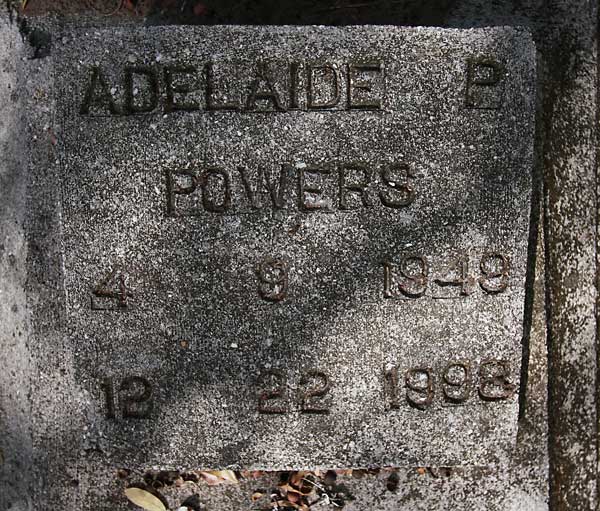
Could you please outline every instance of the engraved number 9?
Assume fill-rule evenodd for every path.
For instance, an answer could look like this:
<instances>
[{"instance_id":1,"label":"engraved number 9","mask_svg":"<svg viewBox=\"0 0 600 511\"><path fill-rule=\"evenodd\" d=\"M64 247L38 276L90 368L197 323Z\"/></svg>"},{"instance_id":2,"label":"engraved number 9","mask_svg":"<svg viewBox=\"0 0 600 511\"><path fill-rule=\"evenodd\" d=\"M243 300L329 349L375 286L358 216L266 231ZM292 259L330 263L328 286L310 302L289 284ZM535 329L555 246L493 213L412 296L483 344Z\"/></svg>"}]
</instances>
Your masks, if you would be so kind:
<instances>
[{"instance_id":1,"label":"engraved number 9","mask_svg":"<svg viewBox=\"0 0 600 511\"><path fill-rule=\"evenodd\" d=\"M434 393L434 388L432 370L428 368L412 368L407 371L405 381L406 389L406 397L409 404L418 408L424 408L432 404Z\"/></svg>"},{"instance_id":2,"label":"engraved number 9","mask_svg":"<svg viewBox=\"0 0 600 511\"><path fill-rule=\"evenodd\" d=\"M399 272L405 280L399 283L399 287L403 294L410 297L419 297L424 295L427 289L429 269L427 261L424 256L410 255L402 258L399 264Z\"/></svg>"},{"instance_id":3,"label":"engraved number 9","mask_svg":"<svg viewBox=\"0 0 600 511\"><path fill-rule=\"evenodd\" d=\"M488 293L493 294L499 293L505 291L508 285L508 278L510 266L508 258L502 254L498 253L487 253L481 258L480 268L483 275L479 278L479 282L482 289Z\"/></svg>"},{"instance_id":4,"label":"engraved number 9","mask_svg":"<svg viewBox=\"0 0 600 511\"><path fill-rule=\"evenodd\" d=\"M287 296L288 286L288 275L287 264L282 259L266 258L260 264L258 269L259 287L259 293L262 298L269 301L281 301Z\"/></svg>"},{"instance_id":5,"label":"engraved number 9","mask_svg":"<svg viewBox=\"0 0 600 511\"><path fill-rule=\"evenodd\" d=\"M443 373L443 385L442 385L445 398L450 402L459 403L466 401L469 396L471 391L470 386L471 376L471 372L468 364L463 362L454 362L447 365Z\"/></svg>"}]
</instances>

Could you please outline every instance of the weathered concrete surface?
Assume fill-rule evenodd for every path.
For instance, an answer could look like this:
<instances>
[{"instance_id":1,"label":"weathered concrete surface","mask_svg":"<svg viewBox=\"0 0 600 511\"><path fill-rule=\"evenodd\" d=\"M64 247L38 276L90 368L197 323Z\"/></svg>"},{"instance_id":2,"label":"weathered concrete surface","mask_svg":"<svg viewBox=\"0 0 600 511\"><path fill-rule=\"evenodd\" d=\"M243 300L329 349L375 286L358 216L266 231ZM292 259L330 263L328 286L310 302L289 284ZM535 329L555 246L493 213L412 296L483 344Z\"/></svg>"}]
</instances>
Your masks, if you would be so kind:
<instances>
[{"instance_id":1,"label":"weathered concrete surface","mask_svg":"<svg viewBox=\"0 0 600 511\"><path fill-rule=\"evenodd\" d=\"M579 9L573 10L572 4L566 3L556 7L555 19L570 18L563 26L560 35L554 37L549 52L552 56L547 63L544 93L547 116L546 125L545 167L548 267L549 354L551 381L549 398L550 416L550 442L553 509L597 509L599 500L598 483L598 405L597 229L598 207L597 199L598 139L598 2L581 2Z\"/></svg>"},{"instance_id":2,"label":"weathered concrete surface","mask_svg":"<svg viewBox=\"0 0 600 511\"><path fill-rule=\"evenodd\" d=\"M62 346L73 359L78 391L87 400L80 411L86 441L128 468L156 462L175 467L190 465L274 470L338 466L466 465L506 462L515 444L528 244L533 147L534 55L529 33L509 28L465 32L385 27L162 28L66 35L55 47L59 124L68 336ZM261 171L288 184L277 206L260 180ZM331 107L310 108L311 95L322 105L355 83L370 86ZM315 72L311 92L305 62L335 65L339 82ZM296 74L298 110L289 95L291 62L305 66ZM104 286L122 297L106 297L93 290L115 270L114 278ZM383 286L385 260L393 262L389 299ZM302 395L322 387L326 376L331 387L302 404ZM348 79L345 68L353 63L369 63L352 77ZM126 403L145 389L149 392L138 407ZM129 89L124 73L128 67L137 73ZM169 72L179 92L169 100ZM249 185L261 199L257 207L247 195ZM404 375L413 368L423 368L405 384ZM119 403L105 391L110 378ZM371 180L361 200L356 186ZM235 105L210 110L210 101ZM278 290L269 279L290 280ZM121 276L132 297L119 290ZM452 376L443 377L447 366L455 363ZM209 61L214 79L203 76ZM412 277L424 274L427 288ZM462 269L451 270L461 257Z\"/></svg>"},{"instance_id":3,"label":"weathered concrete surface","mask_svg":"<svg viewBox=\"0 0 600 511\"><path fill-rule=\"evenodd\" d=\"M544 185L547 264L547 299L549 360L551 484L551 510L597 510L598 501L598 399L597 228L598 110L598 2L584 0L550 2L502 2L490 7L489 2L471 1L458 4L445 22L457 26L477 26L502 23L519 23L531 27L539 53L538 64L540 107L538 114L539 133L538 148Z\"/></svg>"},{"instance_id":4,"label":"weathered concrete surface","mask_svg":"<svg viewBox=\"0 0 600 511\"><path fill-rule=\"evenodd\" d=\"M93 406L88 393L80 388L87 381L80 376L89 368L75 363L82 337L73 332L69 339L61 331L66 327L63 302L61 242L61 219L58 207L58 168L52 165L54 158L51 151L53 137L58 137L60 145L65 133L52 128L50 136L42 123L31 128L29 139L43 138L45 147L31 147L31 178L28 191L30 216L29 221L29 308L37 319L34 325L32 350L40 371L34 378L32 397L36 429L34 433L35 471L31 478L36 482L35 507L67 508L76 503L81 509L116 509L125 505L120 484L115 484L115 471L124 464L121 460L106 455L114 450L114 442L97 431L97 426L81 411ZM543 451L535 447L540 465L524 484L522 478L524 472L532 469L517 465L521 471L513 472L509 458L503 457L503 467L481 468L468 467L455 472L442 499L421 498L431 491L439 493L440 480L416 477L414 469L401 469L399 490L387 494L379 503L372 501L376 480L367 478L351 485L361 496L353 505L358 509L378 505L414 509L418 506L444 506L445 501L459 502L465 492L473 494L461 504L466 510L478 502L487 509L503 509L507 501L515 509L521 499L520 489L538 507L543 504L543 485L528 482L544 476ZM26 68L29 86L26 90L40 100L33 108L47 111L54 107L47 93L51 88L46 64L38 69ZM213 506L218 509L229 505L247 508L252 506L247 497L232 501L230 495L215 490ZM516 403L513 399L507 425L514 432ZM205 462L196 461L187 463L187 468L206 466ZM147 463L165 468L165 458ZM522 283L525 276L524 261L517 275ZM480 485L482 479L490 480L491 488ZM152 455L152 445L141 456ZM133 481L139 472L134 472L128 482ZM520 358L520 351L510 356ZM515 489L516 493L507 493L509 488ZM31 82L45 86L30 86ZM513 382L519 378L513 373ZM536 430L535 439L541 439Z\"/></svg>"},{"instance_id":5,"label":"weathered concrete surface","mask_svg":"<svg viewBox=\"0 0 600 511\"><path fill-rule=\"evenodd\" d=\"M412 471L412 482L401 484L395 493L385 492L386 475L370 476L348 483L357 499L350 505L355 509L374 509L372 504L361 506L375 495L385 496L385 507L391 509L475 509L490 510L545 509L547 492L544 430L545 364L544 310L537 294L530 348L529 376L525 413L520 420L518 450L511 464L512 478L505 477L501 468L494 472L476 474L474 478L456 473L450 478L435 478ZM597 79L593 69L595 47L593 41L597 25L594 2L565 1L557 2L482 2L469 0L453 3L450 10L447 2L440 2L439 10L429 10L423 20L417 17L395 18L386 15L386 21L401 24L422 22L463 27L494 25L528 25L534 33L539 52L540 96L539 119L543 120L537 146L540 155L551 146L545 135L552 126L560 126L562 116L577 105L580 92L594 85ZM553 422L556 439L566 439L553 447L553 470L562 476L554 479L553 509L595 509L595 448L590 438L596 427L591 401L586 397L586 406L572 406L573 400L555 400L552 409L558 418ZM96 503L94 508L127 509L122 492L124 482L117 479L112 468L93 474L93 463L74 474L65 474L43 462L51 457L56 463L59 457L54 448L49 453L47 447L56 443L55 438L65 438L64 447L70 444L69 417L60 417L61 422L47 435L38 441L38 472L32 477L44 490L35 491L36 509L57 508L56 502L65 502L64 507L69 509L81 501L81 495L87 495ZM257 486L246 482L242 487L210 488L203 486L186 488L185 492L198 492L212 509L251 509L249 495ZM566 378L555 374L551 376L551 386L559 385L562 393L571 380L582 395L594 395L595 389L588 364L595 364L597 350L591 349L570 360L578 370L568 371ZM572 117L572 126L589 125L589 117L594 115L594 103L588 101L580 118ZM559 336L552 345L563 347L552 356L560 355L568 360L569 349L571 338ZM580 188L574 182L572 187L560 192L563 199L577 204ZM570 451L572 421L577 424L577 432L572 435L576 444L589 448L589 454L582 457L580 450ZM34 398L40 400L52 370L46 368L43 382ZM568 40L580 42L580 49L574 62L570 58L571 52ZM62 497L49 497L55 481L60 481ZM586 266L581 268L582 273L595 273L595 265L588 256ZM569 253L563 253L556 261L557 268L563 268ZM558 128L551 131L556 140L563 140L566 134ZM579 316L572 312L562 317L576 325ZM32 74L29 78L45 84L48 76ZM541 169L554 161L552 153L546 153ZM579 329L578 338L589 344L589 333ZM593 216L593 205L582 203L581 210ZM584 160L571 160L561 171L573 168ZM556 103L562 105L562 115L553 118ZM579 225L590 225L591 217L582 216ZM553 215L548 222L562 222L562 215ZM548 82L545 69L553 71L554 81ZM536 283L541 286L544 272L537 272ZM559 188L561 176L560 172L553 177ZM555 298L553 311L563 306ZM414 14L415 10L406 1L406 10ZM569 63L575 64L570 72L563 72ZM577 289L571 288L568 296L577 296ZM141 476L133 474L128 482L139 480ZM286 20L275 17L270 20L278 24ZM111 23L104 18L90 23ZM52 215L48 215L47 224L54 225ZM573 473L569 469L569 465L580 465ZM38 126L37 135L43 134L43 126ZM37 257L46 255L41 247ZM585 164L582 168L593 169L593 165ZM333 11L327 15L333 17L340 11ZM78 488L73 480L80 476ZM172 505L182 501L174 498ZM25 499L20 490L15 493ZM360 22L361 16L351 19ZM553 242L547 241L550 250ZM592 242L586 248L592 250Z\"/></svg>"},{"instance_id":6,"label":"weathered concrete surface","mask_svg":"<svg viewBox=\"0 0 600 511\"><path fill-rule=\"evenodd\" d=\"M27 344L29 327L25 292L27 249L25 235L25 204L27 155L26 130L22 122L22 102L19 94L21 57L24 53L19 32L4 17L0 17L0 351L2 364L0 378L0 509L18 511L29 509L32 489L29 478L32 469L31 410L30 392L32 381L30 354Z\"/></svg>"}]
</instances>

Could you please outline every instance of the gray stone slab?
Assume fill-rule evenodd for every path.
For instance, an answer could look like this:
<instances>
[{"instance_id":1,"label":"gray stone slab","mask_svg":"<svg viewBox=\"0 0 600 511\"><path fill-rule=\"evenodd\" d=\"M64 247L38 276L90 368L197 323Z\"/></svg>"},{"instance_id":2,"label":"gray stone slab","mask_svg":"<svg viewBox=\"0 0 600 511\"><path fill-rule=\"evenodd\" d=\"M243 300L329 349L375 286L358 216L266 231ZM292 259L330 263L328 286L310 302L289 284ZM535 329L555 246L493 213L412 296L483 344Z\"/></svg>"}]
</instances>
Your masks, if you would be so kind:
<instances>
[{"instance_id":1,"label":"gray stone slab","mask_svg":"<svg viewBox=\"0 0 600 511\"><path fill-rule=\"evenodd\" d=\"M2 198L0 202L0 352L2 359L0 378L0 509L25 510L31 502L30 487L27 474L31 472L32 456L29 391L31 387L30 356L27 346L28 317L24 285L26 281L26 255L27 251L24 228L26 182L22 177L22 169L26 164L27 156L25 130L21 122L21 105L18 94L19 88L18 76L20 59L23 54L23 45L17 30L12 30L6 19L0 16L0 186Z\"/></svg>"},{"instance_id":2,"label":"gray stone slab","mask_svg":"<svg viewBox=\"0 0 600 511\"><path fill-rule=\"evenodd\" d=\"M374 466L488 464L507 460L516 439L532 167L534 47L526 31L504 28L466 31L385 27L293 28L206 27L100 31L69 35L57 46L57 92L66 310L64 347L72 362L84 451L97 450L123 466L197 466L277 469L328 466ZM216 103L229 103L231 110L214 110Z\"/></svg>"}]
</instances>

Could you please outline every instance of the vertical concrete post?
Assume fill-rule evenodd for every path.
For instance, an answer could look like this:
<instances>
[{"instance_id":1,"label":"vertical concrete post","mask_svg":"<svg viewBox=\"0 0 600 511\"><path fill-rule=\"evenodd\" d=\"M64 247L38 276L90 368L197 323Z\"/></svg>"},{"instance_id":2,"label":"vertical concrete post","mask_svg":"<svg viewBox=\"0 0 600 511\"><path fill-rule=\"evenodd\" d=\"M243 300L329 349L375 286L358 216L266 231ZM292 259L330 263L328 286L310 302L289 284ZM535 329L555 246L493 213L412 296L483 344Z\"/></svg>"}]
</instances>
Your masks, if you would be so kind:
<instances>
[{"instance_id":1,"label":"vertical concrete post","mask_svg":"<svg viewBox=\"0 0 600 511\"><path fill-rule=\"evenodd\" d=\"M23 51L21 38L16 25L0 16L0 355L0 510L23 511L31 509L31 487L32 443L30 425L30 398L31 366L27 344L28 334L28 321L25 291L27 250L25 232L25 203L27 171L27 154L20 105L18 72Z\"/></svg>"},{"instance_id":2,"label":"vertical concrete post","mask_svg":"<svg viewBox=\"0 0 600 511\"><path fill-rule=\"evenodd\" d=\"M552 1L552 13L540 36L545 59L546 71L543 85L545 136L543 152L544 163L547 264L547 297L549 337L549 392L550 474L551 480L550 509L554 511L572 510L589 511L596 510L598 505L598 454L597 450L598 428L597 403L598 348L597 299L597 210L598 63L597 44L598 10L597 2L589 1Z\"/></svg>"}]
</instances>

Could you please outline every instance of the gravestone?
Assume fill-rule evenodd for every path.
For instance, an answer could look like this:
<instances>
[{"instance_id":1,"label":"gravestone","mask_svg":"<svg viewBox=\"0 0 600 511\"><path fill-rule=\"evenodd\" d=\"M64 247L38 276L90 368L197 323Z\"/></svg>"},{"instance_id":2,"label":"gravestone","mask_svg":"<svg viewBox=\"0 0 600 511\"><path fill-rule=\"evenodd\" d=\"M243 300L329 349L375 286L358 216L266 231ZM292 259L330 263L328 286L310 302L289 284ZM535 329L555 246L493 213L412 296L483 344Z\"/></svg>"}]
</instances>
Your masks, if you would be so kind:
<instances>
[{"instance_id":1,"label":"gravestone","mask_svg":"<svg viewBox=\"0 0 600 511\"><path fill-rule=\"evenodd\" d=\"M495 481L502 502L517 436L526 330L526 278L531 278L530 226L535 94L535 50L528 31L512 28L454 30L387 27L183 27L67 31L58 38L36 81L19 78L25 112L43 129L45 145L31 142L25 227L14 247L26 247L19 290L27 289L27 302L11 320L25 332L20 347L29 377L2 380L13 400L31 407L11 426L15 445L27 437L38 508L124 509L123 492L113 484L118 470L289 469L441 466L465 468L464 479L449 494L468 493L473 502L488 502L488 489L478 482L486 476ZM375 494L365 481L363 505ZM21 66L31 74L37 62Z\"/></svg>"},{"instance_id":2,"label":"gravestone","mask_svg":"<svg viewBox=\"0 0 600 511\"><path fill-rule=\"evenodd\" d=\"M123 466L161 465L279 469L322 467L488 464L508 459L516 437L531 187L534 87L534 50L528 33L513 28L466 31L393 28L264 28L216 27L97 31L66 38L57 50L57 101L66 309L64 349L71 353L75 381L84 397L86 441Z\"/></svg>"}]
</instances>

